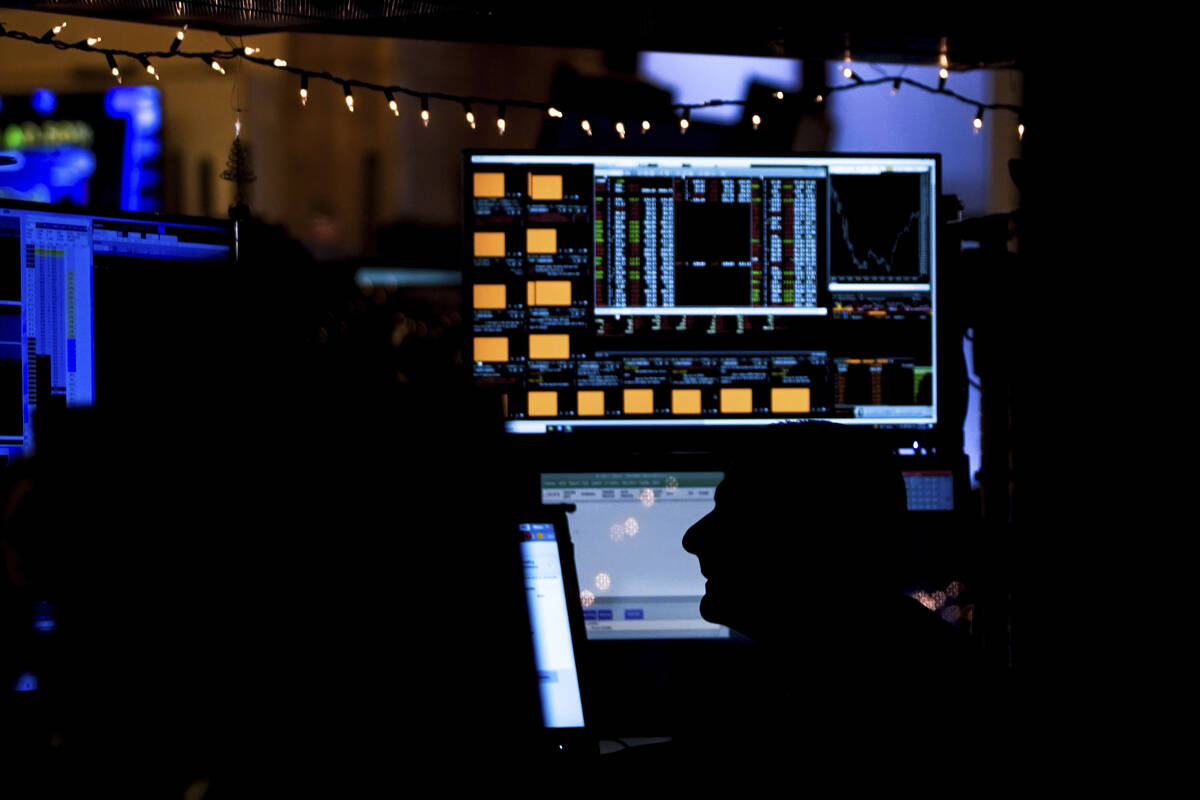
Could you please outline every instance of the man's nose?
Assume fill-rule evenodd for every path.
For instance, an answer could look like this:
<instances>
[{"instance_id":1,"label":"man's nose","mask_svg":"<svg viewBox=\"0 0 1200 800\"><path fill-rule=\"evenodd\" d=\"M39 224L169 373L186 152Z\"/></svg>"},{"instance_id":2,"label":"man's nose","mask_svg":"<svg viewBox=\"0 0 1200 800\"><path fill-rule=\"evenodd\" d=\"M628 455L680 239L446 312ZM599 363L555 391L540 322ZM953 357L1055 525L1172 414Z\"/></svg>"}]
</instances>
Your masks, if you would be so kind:
<instances>
[{"instance_id":1,"label":"man's nose","mask_svg":"<svg viewBox=\"0 0 1200 800\"><path fill-rule=\"evenodd\" d=\"M714 512L710 512L695 523L686 531L682 539L682 546L686 551L695 555L697 554L697 548L701 546L703 541L705 531L711 524L711 517Z\"/></svg>"}]
</instances>

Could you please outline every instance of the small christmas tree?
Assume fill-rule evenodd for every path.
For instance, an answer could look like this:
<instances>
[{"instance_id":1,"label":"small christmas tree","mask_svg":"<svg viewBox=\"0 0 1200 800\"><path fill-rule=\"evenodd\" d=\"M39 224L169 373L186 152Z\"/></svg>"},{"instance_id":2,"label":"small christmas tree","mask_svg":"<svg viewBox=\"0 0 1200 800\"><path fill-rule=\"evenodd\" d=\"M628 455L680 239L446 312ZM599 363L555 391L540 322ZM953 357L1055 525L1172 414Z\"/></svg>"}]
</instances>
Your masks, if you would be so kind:
<instances>
[{"instance_id":1,"label":"small christmas tree","mask_svg":"<svg viewBox=\"0 0 1200 800\"><path fill-rule=\"evenodd\" d=\"M221 173L220 178L235 183L235 192L234 203L230 210L230 217L244 218L249 216L249 209L246 203L248 185L257 179L251 167L249 153L246 147L240 141L240 130L233 140L225 171Z\"/></svg>"}]
</instances>

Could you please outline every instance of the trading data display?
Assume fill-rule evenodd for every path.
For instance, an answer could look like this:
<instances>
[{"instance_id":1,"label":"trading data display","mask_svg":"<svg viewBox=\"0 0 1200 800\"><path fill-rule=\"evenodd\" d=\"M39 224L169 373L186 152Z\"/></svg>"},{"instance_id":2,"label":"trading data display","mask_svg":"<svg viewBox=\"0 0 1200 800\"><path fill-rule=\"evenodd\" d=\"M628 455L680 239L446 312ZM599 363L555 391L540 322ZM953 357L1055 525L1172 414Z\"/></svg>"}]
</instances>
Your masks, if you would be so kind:
<instances>
[{"instance_id":1,"label":"trading data display","mask_svg":"<svg viewBox=\"0 0 1200 800\"><path fill-rule=\"evenodd\" d=\"M144 363L140 354L147 350L146 339L177 337L179 333L145 328L145 312L138 304L149 296L154 303L169 304L174 298L154 294L166 270L196 269L232 259L232 230L229 222L159 218L146 214L93 214L5 201L0 202L0 462L28 455L34 450L33 425L36 409L49 406L89 406L106 396L112 401L123 395L119 387L135 374L144 375L164 367Z\"/></svg>"},{"instance_id":2,"label":"trading data display","mask_svg":"<svg viewBox=\"0 0 1200 800\"><path fill-rule=\"evenodd\" d=\"M472 335L471 354L475 384L502 394L508 431L545 432L589 427L764 424L787 419L823 419L890 427L933 427L937 421L935 297L937 156L713 157L685 156L590 156L472 153L466 156L464 229Z\"/></svg>"}]
</instances>

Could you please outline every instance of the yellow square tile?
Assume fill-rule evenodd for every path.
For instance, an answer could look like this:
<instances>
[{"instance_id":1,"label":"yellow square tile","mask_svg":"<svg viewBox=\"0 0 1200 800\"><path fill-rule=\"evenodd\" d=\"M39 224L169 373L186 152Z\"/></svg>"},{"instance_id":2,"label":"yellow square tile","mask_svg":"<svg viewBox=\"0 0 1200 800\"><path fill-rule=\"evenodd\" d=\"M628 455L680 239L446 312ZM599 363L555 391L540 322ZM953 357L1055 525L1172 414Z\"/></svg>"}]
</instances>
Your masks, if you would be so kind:
<instances>
[{"instance_id":1,"label":"yellow square tile","mask_svg":"<svg viewBox=\"0 0 1200 800\"><path fill-rule=\"evenodd\" d=\"M473 307L477 309L506 309L506 286L502 284L478 284L474 286Z\"/></svg>"},{"instance_id":2,"label":"yellow square tile","mask_svg":"<svg viewBox=\"0 0 1200 800\"><path fill-rule=\"evenodd\" d=\"M672 393L672 414L698 415L702 412L701 391L697 389L674 389Z\"/></svg>"},{"instance_id":3,"label":"yellow square tile","mask_svg":"<svg viewBox=\"0 0 1200 800\"><path fill-rule=\"evenodd\" d=\"M474 197L486 198L491 197L503 197L505 193L505 178L504 173L492 173L476 172L473 179Z\"/></svg>"},{"instance_id":4,"label":"yellow square tile","mask_svg":"<svg viewBox=\"0 0 1200 800\"><path fill-rule=\"evenodd\" d=\"M653 389L625 389L623 394L624 396L624 413L629 414L650 414L654 413L653 399Z\"/></svg>"},{"instance_id":5,"label":"yellow square tile","mask_svg":"<svg viewBox=\"0 0 1200 800\"><path fill-rule=\"evenodd\" d=\"M751 388L727 388L720 391L720 409L722 414L753 414L753 394Z\"/></svg>"},{"instance_id":6,"label":"yellow square tile","mask_svg":"<svg viewBox=\"0 0 1200 800\"><path fill-rule=\"evenodd\" d=\"M571 281L535 281L535 296L529 305L544 306L571 306Z\"/></svg>"},{"instance_id":7,"label":"yellow square tile","mask_svg":"<svg viewBox=\"0 0 1200 800\"><path fill-rule=\"evenodd\" d=\"M596 390L582 390L577 392L577 416L604 416L604 392Z\"/></svg>"},{"instance_id":8,"label":"yellow square tile","mask_svg":"<svg viewBox=\"0 0 1200 800\"><path fill-rule=\"evenodd\" d=\"M570 358L570 338L568 334L530 334L529 339L529 358L537 360L561 360Z\"/></svg>"},{"instance_id":9,"label":"yellow square tile","mask_svg":"<svg viewBox=\"0 0 1200 800\"><path fill-rule=\"evenodd\" d=\"M533 417L556 417L558 413L558 393L554 391L529 391L528 396L528 416Z\"/></svg>"},{"instance_id":10,"label":"yellow square tile","mask_svg":"<svg viewBox=\"0 0 1200 800\"><path fill-rule=\"evenodd\" d=\"M532 254L553 254L557 252L557 230L553 228L527 228L527 253Z\"/></svg>"},{"instance_id":11,"label":"yellow square tile","mask_svg":"<svg viewBox=\"0 0 1200 800\"><path fill-rule=\"evenodd\" d=\"M536 200L562 200L563 194L563 177L559 175L540 175L529 173L529 198Z\"/></svg>"},{"instance_id":12,"label":"yellow square tile","mask_svg":"<svg viewBox=\"0 0 1200 800\"><path fill-rule=\"evenodd\" d=\"M478 362L503 362L508 360L509 343L507 337L474 337L474 360Z\"/></svg>"},{"instance_id":13,"label":"yellow square tile","mask_svg":"<svg viewBox=\"0 0 1200 800\"><path fill-rule=\"evenodd\" d=\"M475 232L474 237L474 257L504 257L506 253L505 232Z\"/></svg>"},{"instance_id":14,"label":"yellow square tile","mask_svg":"<svg viewBox=\"0 0 1200 800\"><path fill-rule=\"evenodd\" d=\"M781 387L771 389L771 405L773 413L809 413L811 409L810 396L810 389L806 387Z\"/></svg>"}]
</instances>

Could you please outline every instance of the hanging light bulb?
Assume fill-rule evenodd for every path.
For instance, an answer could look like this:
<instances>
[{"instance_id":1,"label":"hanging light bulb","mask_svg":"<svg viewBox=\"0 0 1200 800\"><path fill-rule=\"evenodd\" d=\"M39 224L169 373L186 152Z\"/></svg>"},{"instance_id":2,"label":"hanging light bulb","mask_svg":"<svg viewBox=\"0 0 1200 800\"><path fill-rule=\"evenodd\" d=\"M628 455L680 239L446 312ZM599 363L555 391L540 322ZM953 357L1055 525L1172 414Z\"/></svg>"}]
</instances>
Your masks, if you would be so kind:
<instances>
[{"instance_id":1,"label":"hanging light bulb","mask_svg":"<svg viewBox=\"0 0 1200 800\"><path fill-rule=\"evenodd\" d=\"M117 65L114 56L110 53L106 53L105 56L112 75L117 81L119 84L123 82Z\"/></svg>"},{"instance_id":2,"label":"hanging light bulb","mask_svg":"<svg viewBox=\"0 0 1200 800\"><path fill-rule=\"evenodd\" d=\"M938 73L939 78L938 91L944 91L949 72L946 67L940 67Z\"/></svg>"},{"instance_id":3,"label":"hanging light bulb","mask_svg":"<svg viewBox=\"0 0 1200 800\"><path fill-rule=\"evenodd\" d=\"M753 131L758 129L762 121L761 115L754 114L751 119Z\"/></svg>"},{"instance_id":4,"label":"hanging light bulb","mask_svg":"<svg viewBox=\"0 0 1200 800\"><path fill-rule=\"evenodd\" d=\"M430 119L429 102L428 96L422 96L421 101L420 117L424 126L428 128Z\"/></svg>"},{"instance_id":5,"label":"hanging light bulb","mask_svg":"<svg viewBox=\"0 0 1200 800\"><path fill-rule=\"evenodd\" d=\"M848 32L844 36L844 48L843 65L841 71L844 77L848 79L854 78L855 74L852 67L852 62L850 48L850 36Z\"/></svg>"},{"instance_id":6,"label":"hanging light bulb","mask_svg":"<svg viewBox=\"0 0 1200 800\"><path fill-rule=\"evenodd\" d=\"M624 139L626 135L626 130L623 122L619 121L616 124L616 130L619 136L619 138Z\"/></svg>"},{"instance_id":7,"label":"hanging light bulb","mask_svg":"<svg viewBox=\"0 0 1200 800\"><path fill-rule=\"evenodd\" d=\"M282 58L275 58L272 63L274 67L281 68L285 68L288 62Z\"/></svg>"},{"instance_id":8,"label":"hanging light bulb","mask_svg":"<svg viewBox=\"0 0 1200 800\"><path fill-rule=\"evenodd\" d=\"M463 104L465 119L472 130L476 130L476 119L470 106L469 103L464 102Z\"/></svg>"},{"instance_id":9,"label":"hanging light bulb","mask_svg":"<svg viewBox=\"0 0 1200 800\"><path fill-rule=\"evenodd\" d=\"M690 109L685 108L679 123L681 135L686 133L690 125Z\"/></svg>"},{"instance_id":10,"label":"hanging light bulb","mask_svg":"<svg viewBox=\"0 0 1200 800\"><path fill-rule=\"evenodd\" d=\"M343 83L344 90L345 104L350 112L354 112L355 109L354 100L351 87L348 83Z\"/></svg>"},{"instance_id":11,"label":"hanging light bulb","mask_svg":"<svg viewBox=\"0 0 1200 800\"><path fill-rule=\"evenodd\" d=\"M393 112L394 116L399 116L398 104L391 90L385 90L385 95L389 109Z\"/></svg>"},{"instance_id":12,"label":"hanging light bulb","mask_svg":"<svg viewBox=\"0 0 1200 800\"><path fill-rule=\"evenodd\" d=\"M506 131L506 107L503 103L498 106L498 113L496 123L500 135L504 135Z\"/></svg>"},{"instance_id":13,"label":"hanging light bulb","mask_svg":"<svg viewBox=\"0 0 1200 800\"><path fill-rule=\"evenodd\" d=\"M1019 140L1023 140L1023 136L1025 131L1025 126L1023 122L1019 121L1017 127L1018 134Z\"/></svg>"},{"instance_id":14,"label":"hanging light bulb","mask_svg":"<svg viewBox=\"0 0 1200 800\"><path fill-rule=\"evenodd\" d=\"M580 125L582 129L588 136L592 136L592 131L591 126L589 120L585 119L581 121Z\"/></svg>"},{"instance_id":15,"label":"hanging light bulb","mask_svg":"<svg viewBox=\"0 0 1200 800\"><path fill-rule=\"evenodd\" d=\"M643 135L649 131L651 126L649 120L643 120L641 126Z\"/></svg>"},{"instance_id":16,"label":"hanging light bulb","mask_svg":"<svg viewBox=\"0 0 1200 800\"><path fill-rule=\"evenodd\" d=\"M563 114L560 110L554 107L550 107L547 111L548 116L555 118L562 118Z\"/></svg>"},{"instance_id":17,"label":"hanging light bulb","mask_svg":"<svg viewBox=\"0 0 1200 800\"><path fill-rule=\"evenodd\" d=\"M783 100L784 98L784 92L782 91L776 91L774 95L777 100Z\"/></svg>"},{"instance_id":18,"label":"hanging light bulb","mask_svg":"<svg viewBox=\"0 0 1200 800\"><path fill-rule=\"evenodd\" d=\"M261 48L253 47L249 46L245 46L243 49L244 55L248 56L252 56L260 52L261 52Z\"/></svg>"},{"instance_id":19,"label":"hanging light bulb","mask_svg":"<svg viewBox=\"0 0 1200 800\"><path fill-rule=\"evenodd\" d=\"M89 47L93 47L102 41L102 37L90 37L85 41Z\"/></svg>"},{"instance_id":20,"label":"hanging light bulb","mask_svg":"<svg viewBox=\"0 0 1200 800\"><path fill-rule=\"evenodd\" d=\"M177 31L175 36L171 43L169 50L170 53L176 53L179 49L184 39L187 26L186 24L183 28Z\"/></svg>"},{"instance_id":21,"label":"hanging light bulb","mask_svg":"<svg viewBox=\"0 0 1200 800\"><path fill-rule=\"evenodd\" d=\"M948 56L947 37L941 37L939 47L939 66L944 69L948 69L949 65Z\"/></svg>"},{"instance_id":22,"label":"hanging light bulb","mask_svg":"<svg viewBox=\"0 0 1200 800\"><path fill-rule=\"evenodd\" d=\"M984 109L982 105L977 108L977 112L972 122L973 129L976 134L983 128L983 121Z\"/></svg>"},{"instance_id":23,"label":"hanging light bulb","mask_svg":"<svg viewBox=\"0 0 1200 800\"><path fill-rule=\"evenodd\" d=\"M306 106L309 92L308 89L308 74L302 74L300 84L299 94L302 107Z\"/></svg>"},{"instance_id":24,"label":"hanging light bulb","mask_svg":"<svg viewBox=\"0 0 1200 800\"><path fill-rule=\"evenodd\" d=\"M151 64L146 56L140 55L136 57L143 66L148 74L152 76L157 80L161 79L155 67Z\"/></svg>"},{"instance_id":25,"label":"hanging light bulb","mask_svg":"<svg viewBox=\"0 0 1200 800\"><path fill-rule=\"evenodd\" d=\"M214 71L218 72L223 75L226 74L226 71L220 63L214 58L209 61L210 66Z\"/></svg>"},{"instance_id":26,"label":"hanging light bulb","mask_svg":"<svg viewBox=\"0 0 1200 800\"><path fill-rule=\"evenodd\" d=\"M63 21L62 23L51 28L41 37L41 41L48 42L60 33L67 27L67 22Z\"/></svg>"}]
</instances>

